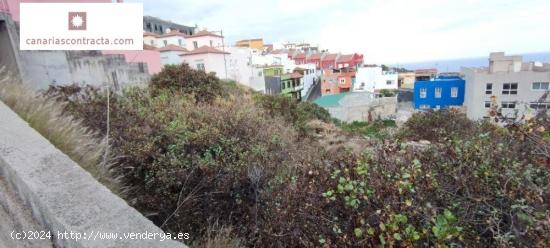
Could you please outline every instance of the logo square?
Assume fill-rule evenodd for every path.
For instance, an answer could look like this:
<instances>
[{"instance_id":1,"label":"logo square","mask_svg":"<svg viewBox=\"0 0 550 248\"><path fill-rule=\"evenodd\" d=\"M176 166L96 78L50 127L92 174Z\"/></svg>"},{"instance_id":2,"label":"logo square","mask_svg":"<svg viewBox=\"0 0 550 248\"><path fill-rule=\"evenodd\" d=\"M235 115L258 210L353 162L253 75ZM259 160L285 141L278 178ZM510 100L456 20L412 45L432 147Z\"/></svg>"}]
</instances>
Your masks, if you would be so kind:
<instances>
[{"instance_id":1,"label":"logo square","mask_svg":"<svg viewBox=\"0 0 550 248\"><path fill-rule=\"evenodd\" d=\"M68 29L71 30L86 30L87 28L87 13L85 12L68 12Z\"/></svg>"}]
</instances>

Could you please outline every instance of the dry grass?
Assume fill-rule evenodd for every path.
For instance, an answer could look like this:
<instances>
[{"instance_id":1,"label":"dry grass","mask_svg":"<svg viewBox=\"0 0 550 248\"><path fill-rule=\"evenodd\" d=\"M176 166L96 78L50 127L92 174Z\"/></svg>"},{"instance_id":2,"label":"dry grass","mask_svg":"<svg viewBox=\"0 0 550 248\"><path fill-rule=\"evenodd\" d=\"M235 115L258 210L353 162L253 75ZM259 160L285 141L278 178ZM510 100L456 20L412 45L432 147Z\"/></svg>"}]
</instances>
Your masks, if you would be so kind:
<instances>
[{"instance_id":1,"label":"dry grass","mask_svg":"<svg viewBox=\"0 0 550 248\"><path fill-rule=\"evenodd\" d=\"M209 226L205 235L201 240L192 243L192 247L203 248L239 248L244 247L242 240L238 238L233 235L233 228L229 227L222 227L217 223Z\"/></svg>"},{"instance_id":2,"label":"dry grass","mask_svg":"<svg viewBox=\"0 0 550 248\"><path fill-rule=\"evenodd\" d=\"M106 146L105 142L99 140L94 132L83 126L81 122L68 115L63 114L64 105L54 99L47 98L36 92L28 86L4 73L4 70L0 68L0 100L6 104L32 127L59 149L91 174L98 180L114 192L121 195L124 191L123 188L117 179L113 177L110 168L110 163L102 161Z\"/></svg>"}]
</instances>

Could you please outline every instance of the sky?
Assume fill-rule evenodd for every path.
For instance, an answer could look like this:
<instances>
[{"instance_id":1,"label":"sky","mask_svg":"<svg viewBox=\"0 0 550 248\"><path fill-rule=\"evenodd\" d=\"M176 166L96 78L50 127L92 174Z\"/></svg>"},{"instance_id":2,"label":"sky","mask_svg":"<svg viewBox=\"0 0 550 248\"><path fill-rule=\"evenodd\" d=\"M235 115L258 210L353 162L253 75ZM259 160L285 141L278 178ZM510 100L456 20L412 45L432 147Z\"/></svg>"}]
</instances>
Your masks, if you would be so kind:
<instances>
[{"instance_id":1,"label":"sky","mask_svg":"<svg viewBox=\"0 0 550 248\"><path fill-rule=\"evenodd\" d=\"M351 53L356 52L365 54L365 63L382 63L393 64L474 57L487 57L491 51L502 51L512 54L519 54L550 51L550 0L297 0L125 0L125 2L142 2L144 6L144 14L154 16L185 25L216 30L223 30L227 43L233 43L238 39L263 38L265 43L279 43L287 41L305 41L332 52Z\"/></svg>"}]
</instances>

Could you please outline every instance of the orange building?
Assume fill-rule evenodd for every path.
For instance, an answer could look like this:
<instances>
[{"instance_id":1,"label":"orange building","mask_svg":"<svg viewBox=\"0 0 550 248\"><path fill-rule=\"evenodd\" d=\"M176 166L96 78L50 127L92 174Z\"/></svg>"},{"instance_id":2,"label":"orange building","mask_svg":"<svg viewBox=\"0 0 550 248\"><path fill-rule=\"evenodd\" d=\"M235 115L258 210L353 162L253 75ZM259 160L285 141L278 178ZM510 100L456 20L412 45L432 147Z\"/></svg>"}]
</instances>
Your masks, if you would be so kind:
<instances>
[{"instance_id":1,"label":"orange building","mask_svg":"<svg viewBox=\"0 0 550 248\"><path fill-rule=\"evenodd\" d=\"M237 41L235 45L237 47L246 47L255 49L262 50L264 49L264 45L262 37L257 39L250 39Z\"/></svg>"},{"instance_id":2,"label":"orange building","mask_svg":"<svg viewBox=\"0 0 550 248\"><path fill-rule=\"evenodd\" d=\"M339 93L350 92L352 87L355 80L355 74L356 74L355 70L347 69L340 70L324 70L321 79L321 91L322 95L338 94Z\"/></svg>"}]
</instances>

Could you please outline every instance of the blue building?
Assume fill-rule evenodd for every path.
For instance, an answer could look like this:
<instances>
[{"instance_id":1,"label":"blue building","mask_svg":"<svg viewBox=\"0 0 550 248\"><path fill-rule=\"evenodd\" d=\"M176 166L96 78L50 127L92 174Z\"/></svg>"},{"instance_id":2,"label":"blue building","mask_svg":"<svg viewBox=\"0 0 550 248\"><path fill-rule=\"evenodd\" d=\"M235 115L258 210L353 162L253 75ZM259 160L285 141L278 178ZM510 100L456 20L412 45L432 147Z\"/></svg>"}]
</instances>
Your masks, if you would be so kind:
<instances>
[{"instance_id":1,"label":"blue building","mask_svg":"<svg viewBox=\"0 0 550 248\"><path fill-rule=\"evenodd\" d=\"M424 81L415 81L414 88L414 96L413 98L415 109L433 109L446 108L450 106L462 106L464 101L465 87L465 80L457 76L441 76L435 79Z\"/></svg>"}]
</instances>

